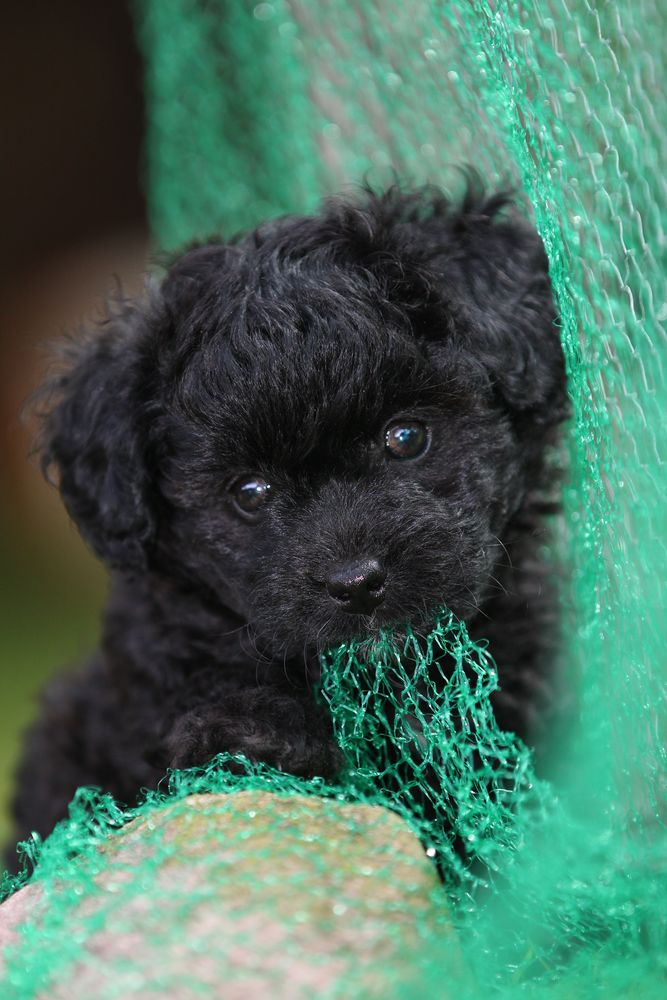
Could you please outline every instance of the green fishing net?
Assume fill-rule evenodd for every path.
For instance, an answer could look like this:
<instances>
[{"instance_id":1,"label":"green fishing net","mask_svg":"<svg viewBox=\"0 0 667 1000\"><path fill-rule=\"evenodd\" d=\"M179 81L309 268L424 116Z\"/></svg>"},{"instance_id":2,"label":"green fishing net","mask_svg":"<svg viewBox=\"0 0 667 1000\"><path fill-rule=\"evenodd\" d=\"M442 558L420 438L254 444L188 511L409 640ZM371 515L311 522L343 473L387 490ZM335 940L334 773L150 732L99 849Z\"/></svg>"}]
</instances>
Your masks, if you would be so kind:
<instances>
[{"instance_id":1,"label":"green fishing net","mask_svg":"<svg viewBox=\"0 0 667 1000\"><path fill-rule=\"evenodd\" d=\"M283 0L255 4L233 0L142 0L134 5L138 34L146 60L148 197L156 246L169 250L219 232L226 236L278 213L311 211L322 195L391 176L457 188L456 164L473 163L491 185L513 183L545 241L560 315L572 402L563 513L543 554L562 579L563 673L574 704L569 723L553 733L550 759L537 769L531 751L495 725L489 697L497 682L491 649L470 642L463 627L443 608L429 636L385 636L373 648L343 647L326 655L322 687L347 764L336 787L301 781L262 768L220 758L203 771L174 774L169 785L129 813L97 793L80 792L67 822L43 845L27 845L38 866L32 878L49 904L29 917L5 953L3 997L67 996L71 978L89 971L89 996L207 996L214 987L204 959L215 952L226 996L402 996L663 997L667 994L666 561L665 321L667 317L664 214L667 129L663 123L667 10L658 0L451 1ZM209 813L236 818L198 837L199 855L173 835L164 814L197 793L234 793L210 798ZM340 874L349 838L361 834L375 845L364 868L375 889L357 893ZM212 929L195 918L214 890L234 886L233 919ZM378 814L407 822L426 852L409 860L397 834L373 841ZM282 914L281 930L257 943L252 901ZM103 928L127 940L103 975L96 941ZM125 857L114 832L132 819L145 853ZM139 912L151 923L152 962L127 930ZM338 946L324 957L310 949L305 929L318 923ZM184 856L192 878L164 879L164 865ZM187 949L187 983L170 972L169 957ZM430 858L438 862L443 885L418 881ZM382 929L385 951L363 944L374 919ZM456 666L451 676L438 676L438 653L446 648ZM242 793L259 797L265 832L256 831L257 811ZM286 859L311 857L310 874ZM263 994L253 978L263 968Z\"/></svg>"}]
</instances>

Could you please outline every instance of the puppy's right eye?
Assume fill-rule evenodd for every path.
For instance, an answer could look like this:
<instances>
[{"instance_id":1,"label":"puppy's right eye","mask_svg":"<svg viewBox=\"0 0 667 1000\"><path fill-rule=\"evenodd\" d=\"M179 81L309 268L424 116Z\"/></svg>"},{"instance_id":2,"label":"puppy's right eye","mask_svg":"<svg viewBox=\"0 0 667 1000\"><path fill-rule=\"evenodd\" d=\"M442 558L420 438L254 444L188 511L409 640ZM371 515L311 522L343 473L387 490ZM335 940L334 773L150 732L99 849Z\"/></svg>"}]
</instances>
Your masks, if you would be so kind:
<instances>
[{"instance_id":1,"label":"puppy's right eye","mask_svg":"<svg viewBox=\"0 0 667 1000\"><path fill-rule=\"evenodd\" d=\"M429 445L429 434L427 426L419 421L398 420L390 424L385 431L385 451L391 458L400 460L413 459L417 458L424 454Z\"/></svg>"},{"instance_id":2,"label":"puppy's right eye","mask_svg":"<svg viewBox=\"0 0 667 1000\"><path fill-rule=\"evenodd\" d=\"M235 480L230 489L235 505L240 512L247 516L255 515L263 507L267 500L271 489L270 484L260 477L256 476L247 476Z\"/></svg>"}]
</instances>

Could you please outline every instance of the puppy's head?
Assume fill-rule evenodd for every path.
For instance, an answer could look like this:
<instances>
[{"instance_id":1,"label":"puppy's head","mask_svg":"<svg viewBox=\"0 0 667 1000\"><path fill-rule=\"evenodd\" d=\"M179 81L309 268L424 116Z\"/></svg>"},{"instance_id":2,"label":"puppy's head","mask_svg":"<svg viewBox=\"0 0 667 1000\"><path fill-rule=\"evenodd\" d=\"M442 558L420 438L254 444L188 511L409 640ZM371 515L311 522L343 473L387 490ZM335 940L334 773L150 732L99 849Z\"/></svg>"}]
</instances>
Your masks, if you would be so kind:
<instances>
[{"instance_id":1,"label":"puppy's head","mask_svg":"<svg viewBox=\"0 0 667 1000\"><path fill-rule=\"evenodd\" d=\"M487 588L506 527L534 485L543 449L566 412L565 377L543 249L535 232L510 213L504 196L486 199L472 186L461 206L452 206L436 192L368 194L356 201L331 200L317 217L279 219L230 244L202 245L178 259L147 303L125 306L77 347L74 361L55 386L56 396L45 425L45 464L56 466L64 501L86 540L111 567L132 573L154 572L171 576L247 618L269 648L280 652L336 643L381 627L427 616L441 604L470 620Z\"/></svg>"}]
</instances>

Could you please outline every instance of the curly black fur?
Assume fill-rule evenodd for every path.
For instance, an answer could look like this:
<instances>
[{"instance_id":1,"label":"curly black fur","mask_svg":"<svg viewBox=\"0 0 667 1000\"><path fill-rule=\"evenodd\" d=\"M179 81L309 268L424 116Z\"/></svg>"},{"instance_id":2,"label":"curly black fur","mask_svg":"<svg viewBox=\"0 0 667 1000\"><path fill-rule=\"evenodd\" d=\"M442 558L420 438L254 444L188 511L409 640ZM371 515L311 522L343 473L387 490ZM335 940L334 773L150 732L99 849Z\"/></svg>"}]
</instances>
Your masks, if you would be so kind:
<instances>
[{"instance_id":1,"label":"curly black fur","mask_svg":"<svg viewBox=\"0 0 667 1000\"><path fill-rule=\"evenodd\" d=\"M123 302L101 326L73 346L69 367L50 384L43 439L44 466L56 472L64 502L86 541L113 572L101 650L79 673L59 678L47 691L43 713L29 735L14 810L20 831L49 832L79 784L98 785L130 804L142 787L154 786L168 766L200 765L218 751L240 752L298 775L334 776L340 762L328 719L312 695L320 648L409 619L420 628L443 603L468 622L473 636L488 638L503 685L495 707L501 724L526 737L551 685L554 601L539 555L553 484L544 457L567 413L565 376L543 245L502 193L487 198L473 182L461 204L451 204L434 189L329 200L317 216L279 218L230 243L214 242L185 252L142 303ZM323 585L332 569L359 559L378 559L387 575L382 603L370 614L348 614ZM428 451L414 460L393 460L384 448L384 429L392 418L422 421L431 431ZM236 510L230 487L244 472L262 476L271 486L270 500L253 522Z\"/></svg>"}]
</instances>

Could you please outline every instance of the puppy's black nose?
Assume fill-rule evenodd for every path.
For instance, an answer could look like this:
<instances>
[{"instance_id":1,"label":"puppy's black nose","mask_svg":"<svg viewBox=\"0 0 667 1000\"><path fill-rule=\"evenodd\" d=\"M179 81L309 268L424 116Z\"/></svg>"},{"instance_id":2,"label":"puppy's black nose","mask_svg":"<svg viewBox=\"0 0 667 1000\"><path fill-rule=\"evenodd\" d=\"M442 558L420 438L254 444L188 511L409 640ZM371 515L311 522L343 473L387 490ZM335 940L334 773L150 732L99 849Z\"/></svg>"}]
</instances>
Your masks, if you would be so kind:
<instances>
[{"instance_id":1,"label":"puppy's black nose","mask_svg":"<svg viewBox=\"0 0 667 1000\"><path fill-rule=\"evenodd\" d=\"M384 586L386 574L379 562L375 559L366 559L340 566L332 571L325 581L326 588L330 596L342 611L351 614L370 614L384 599Z\"/></svg>"}]
</instances>

